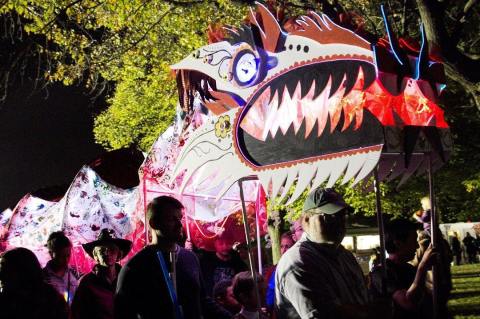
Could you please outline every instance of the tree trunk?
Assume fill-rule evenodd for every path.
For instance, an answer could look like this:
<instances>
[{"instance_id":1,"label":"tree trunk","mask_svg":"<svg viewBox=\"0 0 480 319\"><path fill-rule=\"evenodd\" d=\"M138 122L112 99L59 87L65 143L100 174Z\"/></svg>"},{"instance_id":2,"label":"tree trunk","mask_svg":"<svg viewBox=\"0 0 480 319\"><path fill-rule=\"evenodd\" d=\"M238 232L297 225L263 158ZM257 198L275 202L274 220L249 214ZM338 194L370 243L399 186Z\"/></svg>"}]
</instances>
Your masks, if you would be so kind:
<instances>
[{"instance_id":1,"label":"tree trunk","mask_svg":"<svg viewBox=\"0 0 480 319\"><path fill-rule=\"evenodd\" d=\"M417 5L421 19L424 25L426 34L431 52L442 57L444 60L446 74L449 78L458 83L471 95L477 108L480 109L480 72L477 71L480 69L480 60L471 58L464 53L460 51L456 45L457 41L454 41L445 28L445 10L442 3L435 0L417 0ZM464 8L468 11L469 7Z\"/></svg>"},{"instance_id":2,"label":"tree trunk","mask_svg":"<svg viewBox=\"0 0 480 319\"><path fill-rule=\"evenodd\" d=\"M276 265L281 257L280 247L280 243L281 231L282 221L281 212L277 211L270 211L268 215L268 231L271 241L272 256L273 264Z\"/></svg>"}]
</instances>

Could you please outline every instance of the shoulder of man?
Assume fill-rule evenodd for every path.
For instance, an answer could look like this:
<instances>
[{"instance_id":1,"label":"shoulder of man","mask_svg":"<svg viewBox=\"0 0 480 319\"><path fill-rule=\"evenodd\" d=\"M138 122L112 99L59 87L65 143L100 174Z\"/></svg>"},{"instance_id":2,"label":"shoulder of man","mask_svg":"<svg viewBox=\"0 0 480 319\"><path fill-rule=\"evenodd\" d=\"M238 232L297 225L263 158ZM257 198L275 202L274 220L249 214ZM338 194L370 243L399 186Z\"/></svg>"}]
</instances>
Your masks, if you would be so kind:
<instances>
[{"instance_id":1,"label":"shoulder of man","mask_svg":"<svg viewBox=\"0 0 480 319\"><path fill-rule=\"evenodd\" d=\"M184 262L194 263L199 264L199 258L194 252L184 248L180 246L178 246L178 250L177 253L178 259L183 261Z\"/></svg>"},{"instance_id":2,"label":"shoulder of man","mask_svg":"<svg viewBox=\"0 0 480 319\"><path fill-rule=\"evenodd\" d=\"M50 261L45 265L46 266L42 268L42 272L44 276L48 276L52 271L51 270Z\"/></svg>"},{"instance_id":3,"label":"shoulder of man","mask_svg":"<svg viewBox=\"0 0 480 319\"><path fill-rule=\"evenodd\" d=\"M276 270L276 277L281 278L288 273L293 269L299 269L304 268L305 265L314 264L321 264L321 261L315 258L315 253L311 251L307 245L302 245L298 242L284 253L280 259L277 265Z\"/></svg>"},{"instance_id":4,"label":"shoulder of man","mask_svg":"<svg viewBox=\"0 0 480 319\"><path fill-rule=\"evenodd\" d=\"M135 268L137 265L145 263L149 263L152 261L151 260L155 259L155 254L152 249L151 249L147 246L146 246L127 261L122 268L122 269L126 267L129 268Z\"/></svg>"},{"instance_id":5,"label":"shoulder of man","mask_svg":"<svg viewBox=\"0 0 480 319\"><path fill-rule=\"evenodd\" d=\"M95 275L92 270L92 272L87 273L82 275L79 280L80 285L81 283L85 283L91 281Z\"/></svg>"}]
</instances>

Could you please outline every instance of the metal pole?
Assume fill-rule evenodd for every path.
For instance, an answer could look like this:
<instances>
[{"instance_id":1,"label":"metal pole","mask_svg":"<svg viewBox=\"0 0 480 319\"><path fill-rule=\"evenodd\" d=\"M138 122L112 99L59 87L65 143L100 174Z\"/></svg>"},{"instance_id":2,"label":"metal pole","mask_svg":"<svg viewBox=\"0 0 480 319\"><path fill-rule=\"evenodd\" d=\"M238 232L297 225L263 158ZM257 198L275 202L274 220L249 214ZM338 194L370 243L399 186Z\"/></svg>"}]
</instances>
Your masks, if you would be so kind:
<instances>
[{"instance_id":1,"label":"metal pole","mask_svg":"<svg viewBox=\"0 0 480 319\"><path fill-rule=\"evenodd\" d=\"M260 311L261 305L259 293L258 289L257 276L253 260L253 256L251 250L251 245L250 230L248 222L247 212L245 202L243 188L243 181L248 180L253 180L253 178L241 178L238 182L240 190L240 196L242 207L242 214L243 218L245 235L246 239L249 262L250 269L254 283L254 286L257 304L257 311L260 317Z\"/></svg>"},{"instance_id":2,"label":"metal pole","mask_svg":"<svg viewBox=\"0 0 480 319\"><path fill-rule=\"evenodd\" d=\"M149 233L149 228L147 218L147 195L146 184L146 180L144 175L142 175L143 192L143 196L144 220L144 228L145 246L147 246L149 242L149 236L148 231Z\"/></svg>"},{"instance_id":3,"label":"metal pole","mask_svg":"<svg viewBox=\"0 0 480 319\"><path fill-rule=\"evenodd\" d=\"M189 227L188 214L185 210L185 224L187 235L187 240L190 241L191 241L191 236Z\"/></svg>"},{"instance_id":4,"label":"metal pole","mask_svg":"<svg viewBox=\"0 0 480 319\"><path fill-rule=\"evenodd\" d=\"M378 173L378 164L374 171L374 187L376 203L376 208L377 222L379 231L380 251L381 262L382 270L382 280L381 285L382 291L382 295L386 296L386 282L387 274L386 267L385 244L385 234L383 216L381 205L380 183Z\"/></svg>"},{"instance_id":5,"label":"metal pole","mask_svg":"<svg viewBox=\"0 0 480 319\"><path fill-rule=\"evenodd\" d=\"M170 260L172 267L171 266L171 271L172 271L170 275L173 285L174 291L175 289L175 293L178 293L177 287L176 272L176 251L171 251L170 254Z\"/></svg>"},{"instance_id":6,"label":"metal pole","mask_svg":"<svg viewBox=\"0 0 480 319\"><path fill-rule=\"evenodd\" d=\"M432 153L430 152L427 159L428 169L429 194L430 202L430 222L431 240L432 248L436 249L438 241L438 234L437 232L438 224L436 212L434 193L434 181L432 169ZM433 312L433 318L438 318L438 267L433 264L432 271L432 275L433 279L432 288Z\"/></svg>"},{"instance_id":7,"label":"metal pole","mask_svg":"<svg viewBox=\"0 0 480 319\"><path fill-rule=\"evenodd\" d=\"M260 202L259 201L259 195L260 185L258 185L257 188L257 199L255 209L255 221L256 229L257 249L258 267L258 271L262 276L263 274L262 258L261 245L260 226L258 221L259 217L258 212Z\"/></svg>"},{"instance_id":8,"label":"metal pole","mask_svg":"<svg viewBox=\"0 0 480 319\"><path fill-rule=\"evenodd\" d=\"M261 248L261 240L260 231L258 223L258 221L256 218L256 225L257 249L258 267L258 271L262 276L263 274L262 255ZM257 217L259 216L257 215L256 215Z\"/></svg>"}]
</instances>

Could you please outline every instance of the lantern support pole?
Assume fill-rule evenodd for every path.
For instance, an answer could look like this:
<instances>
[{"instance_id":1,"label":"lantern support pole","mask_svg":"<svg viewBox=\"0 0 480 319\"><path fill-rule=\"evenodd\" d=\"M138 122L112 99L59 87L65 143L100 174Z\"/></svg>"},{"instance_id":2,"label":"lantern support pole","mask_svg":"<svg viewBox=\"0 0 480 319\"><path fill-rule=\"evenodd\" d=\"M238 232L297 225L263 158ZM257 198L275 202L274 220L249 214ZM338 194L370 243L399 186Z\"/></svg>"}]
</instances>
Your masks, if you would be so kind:
<instances>
[{"instance_id":1,"label":"lantern support pole","mask_svg":"<svg viewBox=\"0 0 480 319\"><path fill-rule=\"evenodd\" d=\"M387 276L386 267L385 241L385 233L383 215L381 203L380 182L378 174L378 164L374 171L374 186L376 205L376 211L377 223L379 231L380 251L380 255L382 271L382 280L381 284L382 294L386 296L386 280Z\"/></svg>"},{"instance_id":2,"label":"lantern support pole","mask_svg":"<svg viewBox=\"0 0 480 319\"><path fill-rule=\"evenodd\" d=\"M437 231L438 227L438 223L435 204L434 183L433 171L432 166L432 152L426 154L428 167L427 166L428 174L429 191L430 207L430 218L431 244L433 249L437 248L438 239L438 235L439 235ZM438 318L439 313L438 312L438 267L433 264L432 270L433 284L432 291L433 313L433 318Z\"/></svg>"},{"instance_id":3,"label":"lantern support pole","mask_svg":"<svg viewBox=\"0 0 480 319\"><path fill-rule=\"evenodd\" d=\"M149 233L149 227L147 217L147 194L146 183L146 179L144 175L142 175L143 196L143 200L144 224L144 236L145 244L143 245L147 246L149 243L149 236L148 231Z\"/></svg>"},{"instance_id":4,"label":"lantern support pole","mask_svg":"<svg viewBox=\"0 0 480 319\"><path fill-rule=\"evenodd\" d=\"M254 282L254 286L257 304L257 311L260 317L260 310L261 306L260 297L258 289L258 285L257 272L255 271L255 267L254 263L253 256L251 249L251 234L249 225L244 195L243 188L243 181L256 180L258 179L254 177L246 177L238 180L238 184L240 189L240 196L242 207L242 212L244 227L246 241L250 268L251 274Z\"/></svg>"},{"instance_id":5,"label":"lantern support pole","mask_svg":"<svg viewBox=\"0 0 480 319\"><path fill-rule=\"evenodd\" d=\"M260 226L259 221L259 217L260 197L260 184L258 184L257 187L257 198L255 208L255 220L256 230L257 250L258 271L262 276L263 274L262 253L261 244Z\"/></svg>"}]
</instances>

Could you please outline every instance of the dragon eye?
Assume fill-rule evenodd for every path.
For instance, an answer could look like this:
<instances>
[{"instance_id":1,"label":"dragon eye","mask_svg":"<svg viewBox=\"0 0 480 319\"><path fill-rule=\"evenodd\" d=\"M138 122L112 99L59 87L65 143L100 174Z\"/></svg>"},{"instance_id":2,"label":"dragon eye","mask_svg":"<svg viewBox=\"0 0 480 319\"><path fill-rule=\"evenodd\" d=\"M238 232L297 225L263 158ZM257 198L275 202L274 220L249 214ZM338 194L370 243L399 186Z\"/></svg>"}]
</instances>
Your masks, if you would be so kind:
<instances>
[{"instance_id":1,"label":"dragon eye","mask_svg":"<svg viewBox=\"0 0 480 319\"><path fill-rule=\"evenodd\" d=\"M246 86L254 83L257 77L258 73L259 60L253 51L247 50L243 50L236 55L233 64L234 78L237 83L242 86Z\"/></svg>"}]
</instances>

